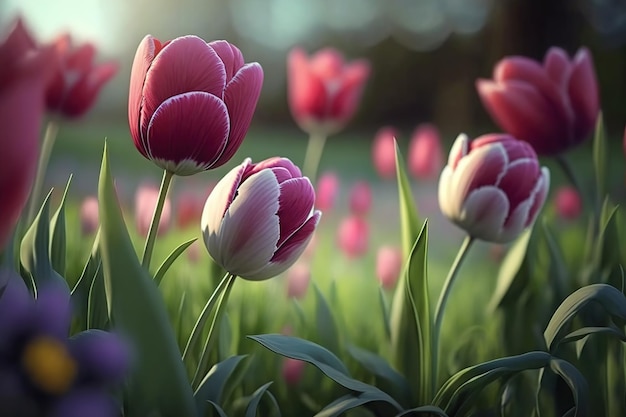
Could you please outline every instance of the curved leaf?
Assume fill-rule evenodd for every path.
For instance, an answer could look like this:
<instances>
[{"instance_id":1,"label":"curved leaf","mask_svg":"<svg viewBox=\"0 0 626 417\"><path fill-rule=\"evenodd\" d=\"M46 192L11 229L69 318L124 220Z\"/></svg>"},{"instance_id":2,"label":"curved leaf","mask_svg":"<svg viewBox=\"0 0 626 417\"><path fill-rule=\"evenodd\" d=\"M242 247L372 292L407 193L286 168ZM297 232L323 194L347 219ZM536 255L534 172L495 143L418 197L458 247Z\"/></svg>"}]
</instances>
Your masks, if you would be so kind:
<instances>
[{"instance_id":1,"label":"curved leaf","mask_svg":"<svg viewBox=\"0 0 626 417\"><path fill-rule=\"evenodd\" d=\"M337 417L350 410L366 404L381 401L376 394L369 392L362 392L357 395L352 394L348 394L341 397L332 402L322 409L319 413L315 414L315 417Z\"/></svg>"},{"instance_id":2,"label":"curved leaf","mask_svg":"<svg viewBox=\"0 0 626 417\"><path fill-rule=\"evenodd\" d=\"M211 401L207 401L207 403L213 407L213 408L217 413L219 417L228 417L222 408L217 404ZM201 414L198 415L202 416Z\"/></svg>"},{"instance_id":3,"label":"curved leaf","mask_svg":"<svg viewBox=\"0 0 626 417\"><path fill-rule=\"evenodd\" d=\"M438 407L430 405L426 405L403 411L402 413L396 415L395 417L400 417L413 416L422 414L431 415L436 415L442 417L449 417L446 413Z\"/></svg>"},{"instance_id":4,"label":"curved leaf","mask_svg":"<svg viewBox=\"0 0 626 417\"><path fill-rule=\"evenodd\" d=\"M50 234L51 236L49 249L52 266L54 270L64 277L66 272L65 270L66 254L66 230L65 207L65 203L72 178L72 175L70 174L59 205L52 217L50 221Z\"/></svg>"},{"instance_id":5,"label":"curved leaf","mask_svg":"<svg viewBox=\"0 0 626 417\"><path fill-rule=\"evenodd\" d=\"M257 413L257 409L261 400L261 399L266 392L269 394L268 387L274 382L270 381L260 387L251 395L250 400L246 409L245 417L256 417Z\"/></svg>"},{"instance_id":6,"label":"curved leaf","mask_svg":"<svg viewBox=\"0 0 626 417\"><path fill-rule=\"evenodd\" d=\"M318 286L314 282L313 286L315 290L316 298L316 324L317 334L320 344L324 346L332 352L339 353L339 341L340 337L336 322L329 305L327 301Z\"/></svg>"},{"instance_id":7,"label":"curved leaf","mask_svg":"<svg viewBox=\"0 0 626 417\"><path fill-rule=\"evenodd\" d=\"M589 389L587 382L584 377L577 368L570 363L561 359L553 358L550 362L550 366L551 370L561 377L568 385L572 393L576 408L573 417L585 417L589 415L588 393Z\"/></svg>"},{"instance_id":8,"label":"curved leaf","mask_svg":"<svg viewBox=\"0 0 626 417\"><path fill-rule=\"evenodd\" d=\"M178 257L192 244L197 240L197 238L193 238L181 244L171 252L168 256L158 268L155 274L154 279L157 285L161 285L160 284L164 276L167 271Z\"/></svg>"},{"instance_id":9,"label":"curved leaf","mask_svg":"<svg viewBox=\"0 0 626 417\"><path fill-rule=\"evenodd\" d=\"M204 416L206 411L207 402L217 404L222 404L224 390L230 378L247 355L240 355L230 357L225 360L214 365L202 381L194 394L194 398L196 402L196 406L198 411L198 416Z\"/></svg>"},{"instance_id":10,"label":"curved leaf","mask_svg":"<svg viewBox=\"0 0 626 417\"><path fill-rule=\"evenodd\" d=\"M415 200L411 192L410 183L407 176L404 159L399 149L397 141L394 140L395 148L395 152L396 174L398 183L400 214L401 231L402 237L402 247L404 258L408 258L414 243L420 234L420 223L417 209L414 202Z\"/></svg>"}]
</instances>

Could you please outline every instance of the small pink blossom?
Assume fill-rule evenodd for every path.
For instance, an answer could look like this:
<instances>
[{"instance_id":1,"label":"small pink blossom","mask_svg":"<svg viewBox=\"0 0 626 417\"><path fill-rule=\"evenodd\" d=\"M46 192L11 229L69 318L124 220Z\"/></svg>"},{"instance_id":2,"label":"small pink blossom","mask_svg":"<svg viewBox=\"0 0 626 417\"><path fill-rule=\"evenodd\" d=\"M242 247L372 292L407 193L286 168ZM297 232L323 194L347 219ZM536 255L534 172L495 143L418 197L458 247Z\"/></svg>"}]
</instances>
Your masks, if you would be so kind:
<instances>
[{"instance_id":1,"label":"small pink blossom","mask_svg":"<svg viewBox=\"0 0 626 417\"><path fill-rule=\"evenodd\" d=\"M99 226L99 204L97 198L92 196L85 198L81 204L80 211L80 220L82 233L85 235L93 234L98 230Z\"/></svg>"},{"instance_id":2,"label":"small pink blossom","mask_svg":"<svg viewBox=\"0 0 626 417\"><path fill-rule=\"evenodd\" d=\"M429 124L422 124L414 130L409 147L408 164L409 173L415 178L425 180L436 179L439 175L443 165L444 156L439 132L435 125Z\"/></svg>"},{"instance_id":3,"label":"small pink blossom","mask_svg":"<svg viewBox=\"0 0 626 417\"><path fill-rule=\"evenodd\" d=\"M378 251L376 261L376 274L380 284L384 289L389 290L394 287L400 275L403 265L403 261L402 252L400 248L389 246L381 246Z\"/></svg>"},{"instance_id":4,"label":"small pink blossom","mask_svg":"<svg viewBox=\"0 0 626 417\"><path fill-rule=\"evenodd\" d=\"M556 190L556 193L554 198L554 202L557 214L562 218L568 220L573 220L579 217L582 211L582 203L580 195L575 188L568 186L563 186Z\"/></svg>"},{"instance_id":5,"label":"small pink blossom","mask_svg":"<svg viewBox=\"0 0 626 417\"><path fill-rule=\"evenodd\" d=\"M359 258L366 254L369 244L369 224L365 219L359 216L351 216L344 219L339 226L337 234L337 242L339 247L345 255L347 257L351 259Z\"/></svg>"},{"instance_id":6,"label":"small pink blossom","mask_svg":"<svg viewBox=\"0 0 626 417\"><path fill-rule=\"evenodd\" d=\"M153 185L143 184L138 187L135 196L135 216L138 233L143 237L147 236L158 199L159 193L159 188ZM171 202L169 198L166 198L160 219L157 233L160 235L168 231L171 221Z\"/></svg>"},{"instance_id":7,"label":"small pink blossom","mask_svg":"<svg viewBox=\"0 0 626 417\"><path fill-rule=\"evenodd\" d=\"M200 221L204 204L209 193L186 190L179 194L176 200L176 206L175 215L177 227L183 229L193 225L197 227Z\"/></svg>"},{"instance_id":8,"label":"small pink blossom","mask_svg":"<svg viewBox=\"0 0 626 417\"><path fill-rule=\"evenodd\" d=\"M302 262L298 262L287 270L287 296L290 298L302 299L306 295L311 277L310 266Z\"/></svg>"},{"instance_id":9,"label":"small pink blossom","mask_svg":"<svg viewBox=\"0 0 626 417\"><path fill-rule=\"evenodd\" d=\"M281 372L284 380L290 386L295 386L301 381L303 374L305 368L306 362L300 360L289 358L283 358L282 368Z\"/></svg>"},{"instance_id":10,"label":"small pink blossom","mask_svg":"<svg viewBox=\"0 0 626 417\"><path fill-rule=\"evenodd\" d=\"M340 183L338 176L332 172L325 172L320 177L317 182L315 206L317 208L324 212L328 212L333 208L339 191Z\"/></svg>"},{"instance_id":11,"label":"small pink blossom","mask_svg":"<svg viewBox=\"0 0 626 417\"><path fill-rule=\"evenodd\" d=\"M388 126L380 129L376 134L372 147L372 156L373 164L378 174L381 178L388 179L394 178L396 174L396 163L395 159L396 155L395 145L395 141L398 135L397 130L393 127Z\"/></svg>"},{"instance_id":12,"label":"small pink blossom","mask_svg":"<svg viewBox=\"0 0 626 417\"><path fill-rule=\"evenodd\" d=\"M360 216L364 216L368 214L371 209L372 203L372 191L370 185L365 181L357 181L353 186L350 193L349 199L349 203L350 211L353 215Z\"/></svg>"}]
</instances>

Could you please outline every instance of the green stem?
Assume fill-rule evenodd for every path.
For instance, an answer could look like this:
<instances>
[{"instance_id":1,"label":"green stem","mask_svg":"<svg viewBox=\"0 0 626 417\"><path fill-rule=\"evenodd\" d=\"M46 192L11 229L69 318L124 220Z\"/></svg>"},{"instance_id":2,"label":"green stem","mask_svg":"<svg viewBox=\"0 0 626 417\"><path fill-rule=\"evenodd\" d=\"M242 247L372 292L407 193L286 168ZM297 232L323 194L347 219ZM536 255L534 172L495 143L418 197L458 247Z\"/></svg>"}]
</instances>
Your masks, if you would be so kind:
<instances>
[{"instance_id":1,"label":"green stem","mask_svg":"<svg viewBox=\"0 0 626 417\"><path fill-rule=\"evenodd\" d=\"M226 302L228 299L237 275L232 274L228 274L228 279L226 285L226 287L222 293L217 304L215 314L214 314L206 341L203 347L202 353L191 384L194 391L201 380L199 378L203 377L205 372L209 358L209 355L216 340L217 336L216 327L221 321L221 319L226 308Z\"/></svg>"},{"instance_id":2,"label":"green stem","mask_svg":"<svg viewBox=\"0 0 626 417\"><path fill-rule=\"evenodd\" d=\"M27 225L30 225L33 220L38 207L39 197L41 193L51 153L55 143L59 128L58 123L54 120L50 120L47 125L43 140L38 162L36 176L30 198L27 214Z\"/></svg>"},{"instance_id":3,"label":"green stem","mask_svg":"<svg viewBox=\"0 0 626 417\"><path fill-rule=\"evenodd\" d=\"M315 183L315 179L327 137L325 134L310 134L303 166L303 174L309 178L311 182Z\"/></svg>"},{"instance_id":4,"label":"green stem","mask_svg":"<svg viewBox=\"0 0 626 417\"><path fill-rule=\"evenodd\" d=\"M584 201L588 201L586 194L571 165L567 159L562 155L558 155L554 158L561 168L563 172L571 184L577 191L583 200Z\"/></svg>"},{"instance_id":5,"label":"green stem","mask_svg":"<svg viewBox=\"0 0 626 417\"><path fill-rule=\"evenodd\" d=\"M451 267L448 274L439 297L435 312L435 318L433 332L433 368L434 366L432 386L435 388L438 380L438 362L440 345L439 347L441 329L443 317L448 299L451 292L451 289L458 274L461 265L469 252L469 249L474 241L473 237L468 235L463 242Z\"/></svg>"},{"instance_id":6,"label":"green stem","mask_svg":"<svg viewBox=\"0 0 626 417\"><path fill-rule=\"evenodd\" d=\"M143 254L142 265L144 268L149 269L151 259L157 234L162 211L166 200L168 190L170 186L173 177L173 173L165 169L160 188L158 199L146 240Z\"/></svg>"}]
</instances>

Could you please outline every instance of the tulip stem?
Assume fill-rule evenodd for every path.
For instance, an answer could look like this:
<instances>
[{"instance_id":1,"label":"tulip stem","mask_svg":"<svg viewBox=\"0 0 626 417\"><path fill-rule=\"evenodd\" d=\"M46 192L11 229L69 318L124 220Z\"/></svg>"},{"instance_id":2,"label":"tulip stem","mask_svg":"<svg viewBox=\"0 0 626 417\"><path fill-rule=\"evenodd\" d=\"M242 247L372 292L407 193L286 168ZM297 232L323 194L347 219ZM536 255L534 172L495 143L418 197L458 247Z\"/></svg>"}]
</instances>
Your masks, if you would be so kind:
<instances>
[{"instance_id":1,"label":"tulip stem","mask_svg":"<svg viewBox=\"0 0 626 417\"><path fill-rule=\"evenodd\" d=\"M54 120L50 120L47 125L45 133L43 138L42 145L37 166L37 170L35 179L29 202L27 214L27 227L30 225L34 218L38 207L39 197L41 193L51 153L55 143L59 128L59 124Z\"/></svg>"},{"instance_id":2,"label":"tulip stem","mask_svg":"<svg viewBox=\"0 0 626 417\"><path fill-rule=\"evenodd\" d=\"M458 274L461 265L469 252L469 250L474 240L473 236L468 235L463 242L451 267L442 288L435 311L435 318L433 332L433 365L434 369L433 374L433 386L435 387L438 380L438 362L440 345L439 347L441 329L443 316L445 309L451 290L453 284Z\"/></svg>"},{"instance_id":3,"label":"tulip stem","mask_svg":"<svg viewBox=\"0 0 626 417\"><path fill-rule=\"evenodd\" d=\"M216 307L208 334L194 375L191 384L194 391L200 381L199 378L203 377L206 371L207 363L209 359L209 355L216 340L216 336L218 332L215 331L217 325L221 323L221 319L223 315L229 295L231 291L236 278L236 275L229 273L228 276L225 289L222 292Z\"/></svg>"},{"instance_id":4,"label":"tulip stem","mask_svg":"<svg viewBox=\"0 0 626 417\"><path fill-rule=\"evenodd\" d=\"M303 174L308 177L311 182L315 183L317 172L327 137L325 134L310 134L303 166Z\"/></svg>"},{"instance_id":5,"label":"tulip stem","mask_svg":"<svg viewBox=\"0 0 626 417\"><path fill-rule=\"evenodd\" d=\"M571 184L577 191L583 200L587 200L586 194L585 194L580 182L577 177L573 170L571 165L567 159L562 155L558 155L554 158L561 168L563 172Z\"/></svg>"},{"instance_id":6,"label":"tulip stem","mask_svg":"<svg viewBox=\"0 0 626 417\"><path fill-rule=\"evenodd\" d=\"M142 262L142 266L148 270L150 265L152 255L162 212L170 185L173 177L173 173L165 169L164 172L160 188L157 202L145 244Z\"/></svg>"}]
</instances>

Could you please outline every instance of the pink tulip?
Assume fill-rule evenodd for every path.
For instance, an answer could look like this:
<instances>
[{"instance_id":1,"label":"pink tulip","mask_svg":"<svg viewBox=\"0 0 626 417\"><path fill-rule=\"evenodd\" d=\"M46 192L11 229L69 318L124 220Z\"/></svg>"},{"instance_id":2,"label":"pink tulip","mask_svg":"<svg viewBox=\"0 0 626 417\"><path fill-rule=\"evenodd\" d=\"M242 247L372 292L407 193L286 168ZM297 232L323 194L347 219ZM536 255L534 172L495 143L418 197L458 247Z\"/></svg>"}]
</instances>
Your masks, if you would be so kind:
<instances>
[{"instance_id":1,"label":"pink tulip","mask_svg":"<svg viewBox=\"0 0 626 417\"><path fill-rule=\"evenodd\" d=\"M335 173L331 172L327 172L320 176L317 183L315 207L325 212L330 211L334 206L339 190L339 179Z\"/></svg>"},{"instance_id":2,"label":"pink tulip","mask_svg":"<svg viewBox=\"0 0 626 417\"><path fill-rule=\"evenodd\" d=\"M438 129L434 125L428 124L422 124L416 128L412 136L409 149L408 162L409 171L414 178L419 179L428 180L437 178L442 168L444 156Z\"/></svg>"},{"instance_id":3,"label":"pink tulip","mask_svg":"<svg viewBox=\"0 0 626 417\"><path fill-rule=\"evenodd\" d=\"M294 48L289 53L287 62L288 90L289 105L294 118L301 128L310 134L314 133L326 135L335 133L342 129L356 112L370 69L369 63L364 60L357 60L350 63L345 62L344 58L340 52L332 48L322 49L309 58L302 48Z\"/></svg>"},{"instance_id":4,"label":"pink tulip","mask_svg":"<svg viewBox=\"0 0 626 417\"><path fill-rule=\"evenodd\" d=\"M475 85L484 105L497 124L504 130L518 139L529 142L539 155L554 155L562 153L588 138L594 128L599 109L599 95L597 82L591 55L586 48L580 48L572 60L562 48L552 47L546 54L542 64L528 58L516 56L504 58L495 67L492 80L479 79Z\"/></svg>"},{"instance_id":5,"label":"pink tulip","mask_svg":"<svg viewBox=\"0 0 626 417\"><path fill-rule=\"evenodd\" d=\"M573 220L579 217L582 211L582 203L581 198L577 190L570 186L564 186L559 188L556 192L554 199L557 214L561 217L567 220Z\"/></svg>"},{"instance_id":6,"label":"pink tulip","mask_svg":"<svg viewBox=\"0 0 626 417\"><path fill-rule=\"evenodd\" d=\"M383 246L378 249L376 264L376 274L380 284L384 289L389 290L394 287L401 273L403 261L402 252L399 248L388 246Z\"/></svg>"},{"instance_id":7,"label":"pink tulip","mask_svg":"<svg viewBox=\"0 0 626 417\"><path fill-rule=\"evenodd\" d=\"M369 242L369 225L365 219L359 216L350 216L342 221L339 226L337 238L338 246L348 258L353 259L361 257L367 253Z\"/></svg>"},{"instance_id":8,"label":"pink tulip","mask_svg":"<svg viewBox=\"0 0 626 417\"><path fill-rule=\"evenodd\" d=\"M395 141L398 135L397 130L392 127L383 127L376 134L372 148L372 154L373 164L380 177L387 179L394 178L396 174L395 149Z\"/></svg>"},{"instance_id":9,"label":"pink tulip","mask_svg":"<svg viewBox=\"0 0 626 417\"><path fill-rule=\"evenodd\" d=\"M302 262L298 262L287 270L287 296L290 298L302 299L306 295L311 277L310 268L309 266Z\"/></svg>"},{"instance_id":10,"label":"pink tulip","mask_svg":"<svg viewBox=\"0 0 626 417\"><path fill-rule=\"evenodd\" d=\"M244 58L237 47L225 41L215 41L208 43L195 36L186 36L162 43L148 34L139 45L132 67L129 97L129 119L130 129L135 145L142 155L160 167L177 175L191 175L200 171L216 168L230 160L241 144L248 130L260 93L263 80L263 71L258 63L244 64Z\"/></svg>"},{"instance_id":11,"label":"pink tulip","mask_svg":"<svg viewBox=\"0 0 626 417\"><path fill-rule=\"evenodd\" d=\"M303 177L299 168L286 158L271 158L253 165L248 157L242 164L232 169L215 187L206 201L201 220L201 226L206 247L213 260L227 271L242 278L255 281L267 279L280 274L296 262L307 246L321 217L321 212L314 209L315 193L312 185L307 177Z\"/></svg>"},{"instance_id":12,"label":"pink tulip","mask_svg":"<svg viewBox=\"0 0 626 417\"><path fill-rule=\"evenodd\" d=\"M0 114L0 155L2 159L0 166L0 252L4 248L28 198L36 172L39 149L39 139L41 124L45 109L45 87L56 64L54 51L50 48L38 48L20 19L17 19L12 25L11 29L0 38Z\"/></svg>"},{"instance_id":13,"label":"pink tulip","mask_svg":"<svg viewBox=\"0 0 626 417\"><path fill-rule=\"evenodd\" d=\"M467 135L461 134L456 140L450 152L447 166L443 169L439 183L439 203L443 214L474 238L496 243L506 243L512 241L526 228L532 225L545 201L549 186L550 177L548 169L540 166L535 152L529 144L518 140L507 134L497 134L483 135L470 143Z\"/></svg>"},{"instance_id":14,"label":"pink tulip","mask_svg":"<svg viewBox=\"0 0 626 417\"><path fill-rule=\"evenodd\" d=\"M282 368L282 376L286 383L290 386L295 386L302 380L302 376L305 368L306 362L300 360L289 358L284 358Z\"/></svg>"},{"instance_id":15,"label":"pink tulip","mask_svg":"<svg viewBox=\"0 0 626 417\"><path fill-rule=\"evenodd\" d=\"M159 193L158 187L144 184L137 189L135 196L135 215L138 232L143 237L147 236L158 199ZM166 198L163 208L157 231L159 236L164 233L169 229L171 221L171 203L169 198Z\"/></svg>"},{"instance_id":16,"label":"pink tulip","mask_svg":"<svg viewBox=\"0 0 626 417\"><path fill-rule=\"evenodd\" d=\"M197 225L199 224L207 194L189 191L185 191L180 193L176 201L176 222L178 227L182 229L186 228L192 225Z\"/></svg>"},{"instance_id":17,"label":"pink tulip","mask_svg":"<svg viewBox=\"0 0 626 417\"><path fill-rule=\"evenodd\" d=\"M46 94L47 108L70 118L82 116L92 107L101 89L118 71L118 64L112 61L97 65L93 62L96 51L95 45L87 43L73 49L70 34L62 34L53 44L57 52L60 63L56 70L55 74L48 87Z\"/></svg>"},{"instance_id":18,"label":"pink tulip","mask_svg":"<svg viewBox=\"0 0 626 417\"><path fill-rule=\"evenodd\" d=\"M99 226L99 206L97 198L93 197L88 197L83 200L80 209L80 214L81 230L83 235L87 235L92 234L98 230Z\"/></svg>"},{"instance_id":19,"label":"pink tulip","mask_svg":"<svg viewBox=\"0 0 626 417\"><path fill-rule=\"evenodd\" d=\"M372 191L370 186L367 182L363 181L359 181L354 184L351 190L349 198L349 202L350 210L353 215L360 216L365 216L370 211L372 204Z\"/></svg>"}]
</instances>

